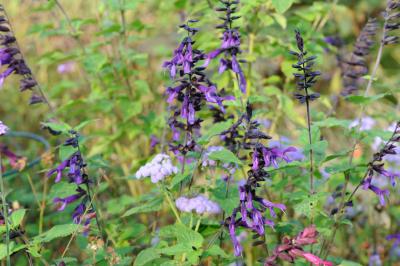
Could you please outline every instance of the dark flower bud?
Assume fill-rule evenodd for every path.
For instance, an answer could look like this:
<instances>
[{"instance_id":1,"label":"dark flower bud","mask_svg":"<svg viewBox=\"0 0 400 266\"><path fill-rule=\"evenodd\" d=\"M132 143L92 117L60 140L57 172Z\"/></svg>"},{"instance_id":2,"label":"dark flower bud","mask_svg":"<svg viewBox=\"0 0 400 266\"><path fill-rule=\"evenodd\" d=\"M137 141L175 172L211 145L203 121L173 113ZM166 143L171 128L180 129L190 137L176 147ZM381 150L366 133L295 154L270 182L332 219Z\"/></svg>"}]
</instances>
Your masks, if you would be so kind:
<instances>
[{"instance_id":1,"label":"dark flower bud","mask_svg":"<svg viewBox=\"0 0 400 266\"><path fill-rule=\"evenodd\" d=\"M35 94L31 94L33 95L30 97L29 103L30 105L34 105L36 104L45 102L43 98L42 97Z\"/></svg>"}]
</instances>

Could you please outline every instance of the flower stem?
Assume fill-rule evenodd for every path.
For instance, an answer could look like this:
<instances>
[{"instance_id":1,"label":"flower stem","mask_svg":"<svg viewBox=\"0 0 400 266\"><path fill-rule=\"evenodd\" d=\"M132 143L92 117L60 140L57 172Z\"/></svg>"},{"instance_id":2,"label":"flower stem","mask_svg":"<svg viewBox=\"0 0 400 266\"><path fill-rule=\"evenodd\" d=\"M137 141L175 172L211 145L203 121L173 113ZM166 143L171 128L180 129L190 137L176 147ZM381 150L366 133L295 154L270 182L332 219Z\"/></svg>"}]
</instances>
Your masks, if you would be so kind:
<instances>
[{"instance_id":1,"label":"flower stem","mask_svg":"<svg viewBox=\"0 0 400 266\"><path fill-rule=\"evenodd\" d=\"M343 187L340 203L338 211L338 216L336 217L332 232L329 241L324 241L320 252L320 256L324 251L326 252L325 259L329 253L330 246L331 246L335 238L337 230L339 226L339 220L342 216L345 205L345 201L346 191L350 181L350 173L351 172L347 171L344 173L345 177L345 183ZM364 93L364 97L368 96L372 88L372 84L375 77L382 58L384 45L385 29L382 34L380 45L375 63L367 85L366 89ZM357 147L361 140L356 139L353 144L352 149L350 153L349 162L350 167L352 166L354 154ZM360 114L357 120L358 121L358 125L356 129L357 132L360 131L362 119L365 113L365 106L362 106ZM350 200L359 188L362 185L360 185L365 178L365 175L362 180L359 185L358 185L348 199ZM383 28L384 30L386 27L387 21L386 19Z\"/></svg>"},{"instance_id":2,"label":"flower stem","mask_svg":"<svg viewBox=\"0 0 400 266\"><path fill-rule=\"evenodd\" d=\"M176 218L178 222L178 223L182 224L182 222L180 218L179 214L174 204L173 203L173 202L164 185L164 183L162 189L164 195L167 200L168 203Z\"/></svg>"},{"instance_id":3,"label":"flower stem","mask_svg":"<svg viewBox=\"0 0 400 266\"><path fill-rule=\"evenodd\" d=\"M7 262L7 266L11 266L10 253L10 231L8 217L8 206L6 200L6 196L4 186L4 182L2 172L3 172L2 165L2 158L0 153L0 185L2 200L2 209L4 221L6 229L6 245L7 259L6 257Z\"/></svg>"}]
</instances>

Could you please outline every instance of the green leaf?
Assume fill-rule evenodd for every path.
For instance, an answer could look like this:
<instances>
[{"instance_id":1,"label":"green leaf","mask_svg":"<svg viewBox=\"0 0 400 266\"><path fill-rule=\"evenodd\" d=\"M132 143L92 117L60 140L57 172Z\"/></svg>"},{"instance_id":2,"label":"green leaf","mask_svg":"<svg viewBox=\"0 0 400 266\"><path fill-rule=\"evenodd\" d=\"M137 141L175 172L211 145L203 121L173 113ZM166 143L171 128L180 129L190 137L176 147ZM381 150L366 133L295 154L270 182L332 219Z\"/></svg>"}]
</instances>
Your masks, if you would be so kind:
<instances>
[{"instance_id":1,"label":"green leaf","mask_svg":"<svg viewBox=\"0 0 400 266\"><path fill-rule=\"evenodd\" d=\"M277 12L282 13L286 12L292 5L294 2L294 0L272 0L272 4L274 8L275 8Z\"/></svg>"},{"instance_id":2,"label":"green leaf","mask_svg":"<svg viewBox=\"0 0 400 266\"><path fill-rule=\"evenodd\" d=\"M232 123L232 120L228 120L220 123L214 124L207 130L207 131L197 142L201 144L205 144L208 143L211 138L220 134L231 127Z\"/></svg>"},{"instance_id":3,"label":"green leaf","mask_svg":"<svg viewBox=\"0 0 400 266\"><path fill-rule=\"evenodd\" d=\"M236 155L231 152L231 151L224 148L223 150L217 151L212 152L208 157L213 160L219 161L225 163L232 163L240 165L242 165L242 162L238 159Z\"/></svg>"},{"instance_id":4,"label":"green leaf","mask_svg":"<svg viewBox=\"0 0 400 266\"><path fill-rule=\"evenodd\" d=\"M177 174L173 177L169 186L169 189L173 189L175 186L179 184L183 181L187 179L191 176L190 174L180 173Z\"/></svg>"},{"instance_id":5,"label":"green leaf","mask_svg":"<svg viewBox=\"0 0 400 266\"><path fill-rule=\"evenodd\" d=\"M41 243L50 242L55 239L65 237L73 234L79 231L83 228L81 225L75 224L66 224L64 225L57 225L53 227L48 231L33 238L33 243L38 244L36 243Z\"/></svg>"},{"instance_id":6,"label":"green leaf","mask_svg":"<svg viewBox=\"0 0 400 266\"><path fill-rule=\"evenodd\" d=\"M9 246L10 254L11 256L14 253L19 251L27 247L26 246L25 244L17 244L17 246L15 242L10 242ZM4 244L0 244L0 260L4 259L7 255L7 246Z\"/></svg>"},{"instance_id":7,"label":"green leaf","mask_svg":"<svg viewBox=\"0 0 400 266\"><path fill-rule=\"evenodd\" d=\"M341 262L338 266L362 266L362 265L356 262L345 260Z\"/></svg>"},{"instance_id":8,"label":"green leaf","mask_svg":"<svg viewBox=\"0 0 400 266\"><path fill-rule=\"evenodd\" d=\"M145 213L158 211L160 210L162 206L162 202L163 202L161 198L157 198L151 201L132 208L125 212L125 214L121 217L126 217L134 214L141 213Z\"/></svg>"},{"instance_id":9,"label":"green leaf","mask_svg":"<svg viewBox=\"0 0 400 266\"><path fill-rule=\"evenodd\" d=\"M47 122L45 123L41 123L44 127L49 128L54 131L62 132L63 133L67 133L71 128L68 124L60 122L60 123Z\"/></svg>"},{"instance_id":10,"label":"green leaf","mask_svg":"<svg viewBox=\"0 0 400 266\"><path fill-rule=\"evenodd\" d=\"M17 227L21 224L24 217L26 213L26 210L24 209L18 209L12 213L10 217L11 221L11 224L12 228L16 228Z\"/></svg>"},{"instance_id":11,"label":"green leaf","mask_svg":"<svg viewBox=\"0 0 400 266\"><path fill-rule=\"evenodd\" d=\"M183 244L188 245L191 247L201 248L203 242L203 238L201 234L197 232L194 231L186 226L182 224L176 224L174 225L170 225L165 227L160 230L160 237L175 237L177 240L177 242Z\"/></svg>"},{"instance_id":12,"label":"green leaf","mask_svg":"<svg viewBox=\"0 0 400 266\"><path fill-rule=\"evenodd\" d=\"M353 103L362 105L366 105L378 100L386 96L388 94L379 94L377 95L371 96L353 95L346 97L346 100Z\"/></svg>"},{"instance_id":13,"label":"green leaf","mask_svg":"<svg viewBox=\"0 0 400 266\"><path fill-rule=\"evenodd\" d=\"M205 251L203 255L205 257L209 256L214 257L221 256L219 257L225 258L229 258L229 255L222 249L217 245L213 245Z\"/></svg>"},{"instance_id":14,"label":"green leaf","mask_svg":"<svg viewBox=\"0 0 400 266\"><path fill-rule=\"evenodd\" d=\"M160 258L160 255L158 250L154 248L150 248L143 250L138 254L134 263L134 266L141 266L146 264L156 259Z\"/></svg>"},{"instance_id":15,"label":"green leaf","mask_svg":"<svg viewBox=\"0 0 400 266\"><path fill-rule=\"evenodd\" d=\"M332 118L334 117L330 117L322 121L314 122L313 124L319 127L338 127L349 128L351 121L347 120Z\"/></svg>"}]
</instances>

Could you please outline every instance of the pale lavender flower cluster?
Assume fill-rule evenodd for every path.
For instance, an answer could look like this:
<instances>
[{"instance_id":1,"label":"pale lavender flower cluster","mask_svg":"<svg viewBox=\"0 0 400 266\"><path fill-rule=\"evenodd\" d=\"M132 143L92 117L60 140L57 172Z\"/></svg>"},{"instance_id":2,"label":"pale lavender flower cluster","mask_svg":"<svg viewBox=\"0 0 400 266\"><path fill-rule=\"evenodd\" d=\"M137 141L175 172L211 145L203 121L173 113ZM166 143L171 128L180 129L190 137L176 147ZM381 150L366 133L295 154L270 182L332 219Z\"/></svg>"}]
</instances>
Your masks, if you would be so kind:
<instances>
[{"instance_id":1,"label":"pale lavender flower cluster","mask_svg":"<svg viewBox=\"0 0 400 266\"><path fill-rule=\"evenodd\" d=\"M350 129L355 127L359 127L360 132L361 131L365 131L370 130L375 126L376 122L374 119L368 116L366 116L359 119L357 119L353 121L352 122L349 126Z\"/></svg>"},{"instance_id":2,"label":"pale lavender flower cluster","mask_svg":"<svg viewBox=\"0 0 400 266\"><path fill-rule=\"evenodd\" d=\"M158 182L163 180L167 177L177 173L178 172L178 168L173 165L169 156L165 154L157 154L153 159L152 161L148 163L143 166L137 171L135 175L137 179L145 178L146 177L150 177L152 183L158 183Z\"/></svg>"},{"instance_id":3,"label":"pale lavender flower cluster","mask_svg":"<svg viewBox=\"0 0 400 266\"><path fill-rule=\"evenodd\" d=\"M5 135L9 130L8 126L6 126L1 120L0 122L0 136L3 135Z\"/></svg>"},{"instance_id":4,"label":"pale lavender flower cluster","mask_svg":"<svg viewBox=\"0 0 400 266\"><path fill-rule=\"evenodd\" d=\"M203 195L199 195L193 198L181 197L177 199L176 200L176 206L180 211L185 212L190 212L194 211L198 214L217 214L221 212L221 210L220 206Z\"/></svg>"}]
</instances>

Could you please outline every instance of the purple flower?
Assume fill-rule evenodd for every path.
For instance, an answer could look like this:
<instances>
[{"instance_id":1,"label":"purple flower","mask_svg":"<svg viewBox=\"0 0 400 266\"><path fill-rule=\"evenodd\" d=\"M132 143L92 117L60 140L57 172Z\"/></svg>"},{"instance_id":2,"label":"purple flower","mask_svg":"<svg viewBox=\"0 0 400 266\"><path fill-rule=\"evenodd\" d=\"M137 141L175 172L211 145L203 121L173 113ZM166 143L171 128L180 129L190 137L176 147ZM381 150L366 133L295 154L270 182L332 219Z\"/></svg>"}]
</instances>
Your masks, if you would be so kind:
<instances>
[{"instance_id":1,"label":"purple flower","mask_svg":"<svg viewBox=\"0 0 400 266\"><path fill-rule=\"evenodd\" d=\"M369 259L369 263L368 266L382 266L382 262L380 258L379 254L374 254L372 255L371 255Z\"/></svg>"},{"instance_id":2,"label":"purple flower","mask_svg":"<svg viewBox=\"0 0 400 266\"><path fill-rule=\"evenodd\" d=\"M220 12L224 12L226 17L221 17L223 24L216 27L219 28L224 29L220 48L213 51L208 54L204 66L208 66L211 60L216 58L222 54L225 56L219 60L219 73L223 73L229 69L235 73L237 77L239 87L242 92L245 93L247 88L247 82L244 74L238 59L237 60L237 55L241 53L240 46L241 44L240 39L240 35L238 29L232 27L232 23L236 20L240 18L234 14L237 10L236 3L227 1L228 2L222 2L226 7L216 9Z\"/></svg>"},{"instance_id":3,"label":"purple flower","mask_svg":"<svg viewBox=\"0 0 400 266\"><path fill-rule=\"evenodd\" d=\"M60 204L60 207L57 209L60 211L64 210L67 205L76 201L86 195L86 191L85 191L79 187L78 186L77 193L64 198L61 198L57 197L52 201L55 202L53 203Z\"/></svg>"},{"instance_id":4,"label":"purple flower","mask_svg":"<svg viewBox=\"0 0 400 266\"><path fill-rule=\"evenodd\" d=\"M363 188L364 190L368 190L368 189L375 193L379 198L380 202L380 204L384 206L385 204L385 196L388 197L390 193L389 192L387 189L383 190L371 184L372 178L368 178L364 181L363 182Z\"/></svg>"}]
</instances>

